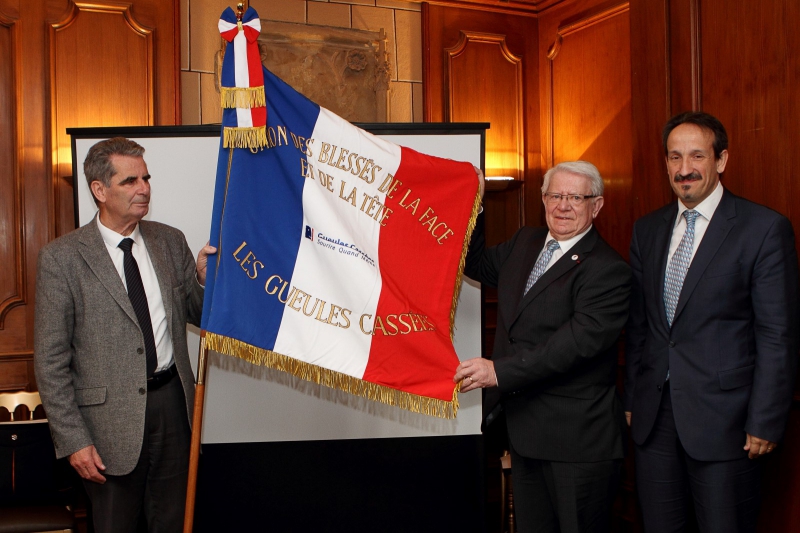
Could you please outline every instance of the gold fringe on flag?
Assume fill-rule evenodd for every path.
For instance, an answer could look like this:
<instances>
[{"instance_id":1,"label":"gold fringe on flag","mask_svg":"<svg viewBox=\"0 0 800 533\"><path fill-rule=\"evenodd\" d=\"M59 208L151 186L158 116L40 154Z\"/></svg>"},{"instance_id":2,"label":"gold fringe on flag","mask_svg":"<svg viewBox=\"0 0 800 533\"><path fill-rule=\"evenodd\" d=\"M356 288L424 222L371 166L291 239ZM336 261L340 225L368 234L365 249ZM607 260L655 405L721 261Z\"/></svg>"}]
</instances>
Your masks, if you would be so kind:
<instances>
[{"instance_id":1,"label":"gold fringe on flag","mask_svg":"<svg viewBox=\"0 0 800 533\"><path fill-rule=\"evenodd\" d=\"M266 107L264 85L253 87L220 87L221 108L245 108Z\"/></svg>"},{"instance_id":2,"label":"gold fringe on flag","mask_svg":"<svg viewBox=\"0 0 800 533\"><path fill-rule=\"evenodd\" d=\"M472 234L475 228L482 201L479 191L475 198L470 218L466 230L465 238L462 249L462 253L459 264L455 284L455 288L451 305L450 320L450 328L451 340L454 340L455 328L455 316L462 283L463 272L465 267L466 258Z\"/></svg>"},{"instance_id":3,"label":"gold fringe on flag","mask_svg":"<svg viewBox=\"0 0 800 533\"><path fill-rule=\"evenodd\" d=\"M289 373L301 379L336 389L371 400L398 407L413 412L446 419L455 419L459 406L457 395L458 385L454 388L452 401L446 401L413 394L373 383L315 365L294 359L276 352L256 347L232 338L213 333L207 332L205 338L206 346L210 349L222 354L238 357L250 363Z\"/></svg>"},{"instance_id":4,"label":"gold fringe on flag","mask_svg":"<svg viewBox=\"0 0 800 533\"><path fill-rule=\"evenodd\" d=\"M262 149L268 145L268 142L265 125L258 127L243 128L237 127L224 127L223 132L223 148L248 148L255 152L258 149Z\"/></svg>"}]
</instances>

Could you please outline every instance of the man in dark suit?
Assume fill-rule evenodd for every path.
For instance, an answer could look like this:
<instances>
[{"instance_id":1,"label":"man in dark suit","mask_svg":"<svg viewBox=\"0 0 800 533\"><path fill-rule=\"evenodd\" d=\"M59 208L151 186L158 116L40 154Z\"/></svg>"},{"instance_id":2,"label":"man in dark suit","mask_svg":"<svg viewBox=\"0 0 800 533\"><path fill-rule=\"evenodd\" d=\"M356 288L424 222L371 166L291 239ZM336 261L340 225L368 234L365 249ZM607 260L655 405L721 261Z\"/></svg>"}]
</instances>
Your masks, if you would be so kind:
<instances>
[{"instance_id":1,"label":"man in dark suit","mask_svg":"<svg viewBox=\"0 0 800 533\"><path fill-rule=\"evenodd\" d=\"M759 505L760 463L752 460L772 452L784 434L797 368L797 297L798 268L792 226L781 214L733 195L719 183L728 159L727 134L718 119L704 113L692 112L674 116L662 131L669 180L678 200L636 221L630 248L630 260L634 276L630 318L627 328L625 406L636 447L636 478L647 533L685 530L689 497L693 500L700 531L725 533L755 531Z\"/></svg>"},{"instance_id":2,"label":"man in dark suit","mask_svg":"<svg viewBox=\"0 0 800 533\"><path fill-rule=\"evenodd\" d=\"M162 224L142 220L149 208L150 178L140 145L127 139L114 138L92 146L83 167L99 213L90 223L48 244L40 251L37 276L34 358L37 381L58 457L67 457L83 480L92 504L95 532L134 532L142 510L150 531L178 532L182 530L190 438L189 419L194 399L194 378L190 364L185 333L186 322L200 324L207 255L216 249L204 246L195 263L182 232Z\"/></svg>"},{"instance_id":3,"label":"man in dark suit","mask_svg":"<svg viewBox=\"0 0 800 533\"><path fill-rule=\"evenodd\" d=\"M627 317L631 276L629 266L599 235L592 222L603 206L603 182L597 169L590 163L581 161L561 163L546 172L542 189L547 228L522 227L509 241L486 250L482 230L475 231L467 258L465 274L498 290L498 305L496 339L492 360L478 358L461 362L453 381L461 383L461 392L485 387L484 414L486 423L493 421L500 406L505 411L512 458L513 483L519 532L604 532L610 528L610 511L617 488L623 451L622 432L625 418L615 389L616 343Z\"/></svg>"}]
</instances>

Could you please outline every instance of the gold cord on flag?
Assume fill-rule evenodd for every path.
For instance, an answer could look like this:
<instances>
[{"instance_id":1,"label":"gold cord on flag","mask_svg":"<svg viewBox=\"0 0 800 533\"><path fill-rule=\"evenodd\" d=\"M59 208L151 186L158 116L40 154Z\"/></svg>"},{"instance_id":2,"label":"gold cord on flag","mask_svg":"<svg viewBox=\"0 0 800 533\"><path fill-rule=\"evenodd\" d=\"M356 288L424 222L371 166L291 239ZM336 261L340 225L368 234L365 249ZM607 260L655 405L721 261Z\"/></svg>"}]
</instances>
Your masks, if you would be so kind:
<instances>
[{"instance_id":1,"label":"gold cord on flag","mask_svg":"<svg viewBox=\"0 0 800 533\"><path fill-rule=\"evenodd\" d=\"M455 419L459 406L457 397L458 385L454 388L452 401L448 401L417 395L366 381L361 379L291 358L273 351L260 348L223 335L207 332L205 339L206 345L209 349L225 355L238 357L250 363L289 373L301 379L339 390L371 400L398 407L413 412L446 419Z\"/></svg>"},{"instance_id":2,"label":"gold cord on flag","mask_svg":"<svg viewBox=\"0 0 800 533\"><path fill-rule=\"evenodd\" d=\"M222 108L244 108L265 107L266 105L264 86L259 86L255 87L220 87L221 104Z\"/></svg>"},{"instance_id":3,"label":"gold cord on flag","mask_svg":"<svg viewBox=\"0 0 800 533\"><path fill-rule=\"evenodd\" d=\"M244 128L238 127L223 127L223 148L249 148L254 152L269 145L265 126Z\"/></svg>"},{"instance_id":4,"label":"gold cord on flag","mask_svg":"<svg viewBox=\"0 0 800 533\"><path fill-rule=\"evenodd\" d=\"M482 201L479 190L474 201L472 211L466 230L461 257L459 262L450 314L450 329L451 341L454 340L455 330L455 317L462 284L463 273L465 266L466 258L472 234L475 228Z\"/></svg>"}]
</instances>

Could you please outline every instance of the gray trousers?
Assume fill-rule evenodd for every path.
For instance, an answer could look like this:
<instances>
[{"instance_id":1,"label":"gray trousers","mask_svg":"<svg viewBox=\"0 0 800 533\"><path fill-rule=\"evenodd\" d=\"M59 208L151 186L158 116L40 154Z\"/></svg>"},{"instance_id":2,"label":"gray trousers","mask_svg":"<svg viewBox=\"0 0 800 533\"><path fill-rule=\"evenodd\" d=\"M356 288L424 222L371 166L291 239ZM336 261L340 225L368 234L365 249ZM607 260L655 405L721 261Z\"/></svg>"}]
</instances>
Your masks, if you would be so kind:
<instances>
[{"instance_id":1,"label":"gray trousers","mask_svg":"<svg viewBox=\"0 0 800 533\"><path fill-rule=\"evenodd\" d=\"M144 515L149 533L181 533L183 528L191 433L187 417L184 395L180 378L176 376L159 389L148 391L144 437L139 461L131 473L123 476L106 476L106 483L100 484L84 480L84 485L92 505L93 522L96 533L135 533L140 515Z\"/></svg>"}]
</instances>

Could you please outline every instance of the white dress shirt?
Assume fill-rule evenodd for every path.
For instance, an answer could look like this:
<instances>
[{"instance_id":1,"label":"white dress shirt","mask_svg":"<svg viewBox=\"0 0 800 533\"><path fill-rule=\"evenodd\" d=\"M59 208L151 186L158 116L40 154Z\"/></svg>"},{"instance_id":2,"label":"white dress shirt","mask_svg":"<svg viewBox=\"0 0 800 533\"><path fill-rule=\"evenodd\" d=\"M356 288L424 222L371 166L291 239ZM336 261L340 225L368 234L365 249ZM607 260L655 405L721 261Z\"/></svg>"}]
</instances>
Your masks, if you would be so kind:
<instances>
[{"instance_id":1,"label":"white dress shirt","mask_svg":"<svg viewBox=\"0 0 800 533\"><path fill-rule=\"evenodd\" d=\"M97 224L102 237L115 268L127 290L127 285L124 270L124 253L118 246L123 239L130 238L135 242L132 248L132 254L137 263L147 299L150 314L157 354L157 371L165 370L171 366L173 361L173 346L169 331L165 309L156 273L150 259L146 246L139 230L138 224L130 235L126 237L104 226L100 221L101 217L97 216Z\"/></svg>"},{"instance_id":2,"label":"white dress shirt","mask_svg":"<svg viewBox=\"0 0 800 533\"><path fill-rule=\"evenodd\" d=\"M545 272L557 261L564 255L579 241L591 230L592 226L591 224L585 231L569 239L558 241L560 247L554 251L549 262L548 263L545 268ZM546 250L548 242L553 239L558 240L548 231L545 241L545 244L537 257L537 261L542 254Z\"/></svg>"},{"instance_id":3,"label":"white dress shirt","mask_svg":"<svg viewBox=\"0 0 800 533\"><path fill-rule=\"evenodd\" d=\"M710 221L720 202L723 194L723 185L720 182L710 195L694 208L699 214L695 221L695 228L693 244L693 248L691 252L690 265L709 225ZM678 213L674 225L669 249L668 264L677 249L682 238L686 230L687 224L686 220L682 213L688 209L679 199L678 204Z\"/></svg>"}]
</instances>

